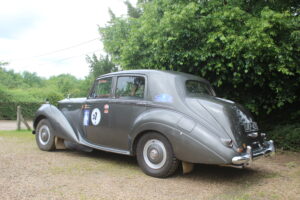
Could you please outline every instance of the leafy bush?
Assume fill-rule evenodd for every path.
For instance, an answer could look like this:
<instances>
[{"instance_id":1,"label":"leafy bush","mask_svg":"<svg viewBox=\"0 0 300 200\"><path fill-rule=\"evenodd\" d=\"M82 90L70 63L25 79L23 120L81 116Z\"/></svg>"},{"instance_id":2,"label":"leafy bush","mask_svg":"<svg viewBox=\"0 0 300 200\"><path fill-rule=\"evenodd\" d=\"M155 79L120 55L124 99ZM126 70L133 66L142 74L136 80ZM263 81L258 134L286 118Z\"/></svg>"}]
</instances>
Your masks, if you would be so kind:
<instances>
[{"instance_id":1,"label":"leafy bush","mask_svg":"<svg viewBox=\"0 0 300 200\"><path fill-rule=\"evenodd\" d=\"M11 98L12 100L12 95L8 92L8 88L7 90L3 85L0 84L0 102L9 102L10 100Z\"/></svg>"},{"instance_id":2,"label":"leafy bush","mask_svg":"<svg viewBox=\"0 0 300 200\"><path fill-rule=\"evenodd\" d=\"M44 102L47 100L52 104L54 105L58 105L58 101L63 99L64 97L62 94L54 89L44 88L33 88L26 91L29 96L33 97L39 102ZM31 101L26 101L29 102L33 102ZM24 98L22 101L24 102Z\"/></svg>"},{"instance_id":3,"label":"leafy bush","mask_svg":"<svg viewBox=\"0 0 300 200\"><path fill-rule=\"evenodd\" d=\"M19 103L13 102L15 103L9 102L0 102L0 119L3 120L8 120L17 119L17 106L21 106L21 108L22 114L25 119L33 119L37 110L41 105L43 103L35 102L28 103L22 102L17 102Z\"/></svg>"},{"instance_id":4,"label":"leafy bush","mask_svg":"<svg viewBox=\"0 0 300 200\"><path fill-rule=\"evenodd\" d=\"M16 119L17 106L21 106L22 112L24 118L31 119L34 117L35 113L42 103L44 103L47 98L51 104L57 105L57 102L63 98L62 94L53 90L49 89L45 90L45 88L18 89L8 89L0 85L0 119L5 119L9 120Z\"/></svg>"},{"instance_id":5,"label":"leafy bush","mask_svg":"<svg viewBox=\"0 0 300 200\"><path fill-rule=\"evenodd\" d=\"M282 148L285 150L300 151L300 124L298 123L296 124L286 125L282 125L276 126L273 130L268 133L268 137L271 139L273 139L277 148Z\"/></svg>"},{"instance_id":6,"label":"leafy bush","mask_svg":"<svg viewBox=\"0 0 300 200\"><path fill-rule=\"evenodd\" d=\"M29 118L33 118L36 111L41 103L45 102L46 98L52 105L57 105L59 100L63 100L69 93L72 97L87 96L89 87L92 83L92 79L88 77L84 80L80 80L73 76L68 74L63 74L58 76L54 76L48 79L41 78L34 73L25 72L17 73L12 70L7 70L1 66L2 63L0 62L0 119L16 119L16 112L18 104L22 107L24 117Z\"/></svg>"}]
</instances>

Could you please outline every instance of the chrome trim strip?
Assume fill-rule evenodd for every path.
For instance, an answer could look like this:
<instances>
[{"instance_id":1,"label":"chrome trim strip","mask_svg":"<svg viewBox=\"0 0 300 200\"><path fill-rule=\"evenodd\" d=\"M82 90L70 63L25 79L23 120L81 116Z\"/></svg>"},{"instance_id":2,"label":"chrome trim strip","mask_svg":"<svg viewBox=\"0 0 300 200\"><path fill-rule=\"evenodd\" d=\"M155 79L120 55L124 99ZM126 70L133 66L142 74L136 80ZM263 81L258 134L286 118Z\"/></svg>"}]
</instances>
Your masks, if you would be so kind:
<instances>
[{"instance_id":1,"label":"chrome trim strip","mask_svg":"<svg viewBox=\"0 0 300 200\"><path fill-rule=\"evenodd\" d=\"M252 160L252 150L251 146L247 146L247 149L245 154L241 156L236 156L232 158L232 163L236 165L240 165L251 162Z\"/></svg>"},{"instance_id":2,"label":"chrome trim strip","mask_svg":"<svg viewBox=\"0 0 300 200\"><path fill-rule=\"evenodd\" d=\"M126 155L130 155L130 151L122 150L108 147L102 146L97 145L93 144L90 143L83 138L82 138L80 134L79 135L79 144L95 149L101 150L104 151L116 153Z\"/></svg>"},{"instance_id":3,"label":"chrome trim strip","mask_svg":"<svg viewBox=\"0 0 300 200\"><path fill-rule=\"evenodd\" d=\"M248 133L247 136L251 138L255 138L258 137L258 132L254 132L252 133Z\"/></svg>"}]
</instances>

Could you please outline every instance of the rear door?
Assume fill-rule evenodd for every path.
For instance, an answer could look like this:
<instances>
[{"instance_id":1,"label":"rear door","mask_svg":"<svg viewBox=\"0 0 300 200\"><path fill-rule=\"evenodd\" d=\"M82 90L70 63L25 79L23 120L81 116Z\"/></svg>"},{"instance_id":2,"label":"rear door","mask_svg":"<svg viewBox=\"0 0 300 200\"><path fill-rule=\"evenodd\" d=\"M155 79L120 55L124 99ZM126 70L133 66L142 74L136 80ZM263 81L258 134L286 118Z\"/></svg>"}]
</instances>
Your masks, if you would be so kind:
<instances>
[{"instance_id":1,"label":"rear door","mask_svg":"<svg viewBox=\"0 0 300 200\"><path fill-rule=\"evenodd\" d=\"M106 111L110 118L111 126L112 128L111 133L109 136L113 142L114 147L120 149L129 150L129 135L134 125L134 123L137 117L146 110L146 106L147 102L145 98L146 90L146 76L133 74L135 75L123 75L116 77L115 89L114 94L114 98L109 105L109 110Z\"/></svg>"}]
</instances>

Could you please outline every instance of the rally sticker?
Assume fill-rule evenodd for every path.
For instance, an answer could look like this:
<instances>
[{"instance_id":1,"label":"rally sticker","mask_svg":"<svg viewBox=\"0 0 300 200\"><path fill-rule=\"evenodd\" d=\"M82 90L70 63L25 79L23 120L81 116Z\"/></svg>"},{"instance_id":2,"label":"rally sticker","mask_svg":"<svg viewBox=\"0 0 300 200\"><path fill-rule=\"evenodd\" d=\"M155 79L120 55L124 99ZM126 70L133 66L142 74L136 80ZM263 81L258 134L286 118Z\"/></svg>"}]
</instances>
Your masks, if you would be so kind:
<instances>
[{"instance_id":1,"label":"rally sticker","mask_svg":"<svg viewBox=\"0 0 300 200\"><path fill-rule=\"evenodd\" d=\"M103 106L105 107L103 108L108 110L109 109L109 105L107 104L106 104Z\"/></svg>"},{"instance_id":2,"label":"rally sticker","mask_svg":"<svg viewBox=\"0 0 300 200\"><path fill-rule=\"evenodd\" d=\"M84 126L88 126L89 124L89 120L90 110L84 110L84 114L83 123Z\"/></svg>"},{"instance_id":3,"label":"rally sticker","mask_svg":"<svg viewBox=\"0 0 300 200\"><path fill-rule=\"evenodd\" d=\"M104 106L104 112L105 114L109 113L109 106L110 105L106 104Z\"/></svg>"},{"instance_id":4,"label":"rally sticker","mask_svg":"<svg viewBox=\"0 0 300 200\"><path fill-rule=\"evenodd\" d=\"M93 109L93 110L91 114L91 121L94 126L96 126L100 123L101 117L101 113L99 109L97 108Z\"/></svg>"}]
</instances>

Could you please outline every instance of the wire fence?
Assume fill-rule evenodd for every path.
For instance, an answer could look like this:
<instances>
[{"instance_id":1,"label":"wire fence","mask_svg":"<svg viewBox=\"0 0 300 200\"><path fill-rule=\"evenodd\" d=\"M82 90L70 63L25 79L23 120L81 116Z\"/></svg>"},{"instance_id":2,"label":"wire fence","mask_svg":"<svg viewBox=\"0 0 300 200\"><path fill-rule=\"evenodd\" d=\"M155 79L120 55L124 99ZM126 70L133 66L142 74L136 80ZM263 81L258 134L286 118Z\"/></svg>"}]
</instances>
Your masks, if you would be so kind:
<instances>
[{"instance_id":1,"label":"wire fence","mask_svg":"<svg viewBox=\"0 0 300 200\"><path fill-rule=\"evenodd\" d=\"M33 102L0 102L0 120L16 120L17 118L17 106L21 106L21 111L23 116L26 120L30 120L33 119L37 110L43 103Z\"/></svg>"}]
</instances>

